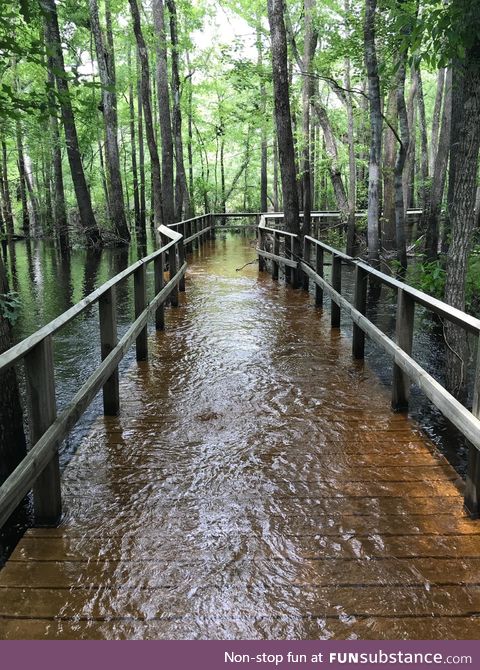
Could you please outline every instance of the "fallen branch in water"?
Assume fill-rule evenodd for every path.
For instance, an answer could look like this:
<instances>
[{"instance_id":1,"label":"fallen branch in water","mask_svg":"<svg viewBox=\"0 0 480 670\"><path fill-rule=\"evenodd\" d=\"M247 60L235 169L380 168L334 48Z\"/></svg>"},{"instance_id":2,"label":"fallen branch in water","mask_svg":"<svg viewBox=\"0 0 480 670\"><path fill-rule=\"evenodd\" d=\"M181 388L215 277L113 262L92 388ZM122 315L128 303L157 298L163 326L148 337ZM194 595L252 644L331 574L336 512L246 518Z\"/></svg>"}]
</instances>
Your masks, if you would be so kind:
<instances>
[{"instance_id":1,"label":"fallen branch in water","mask_svg":"<svg viewBox=\"0 0 480 670\"><path fill-rule=\"evenodd\" d=\"M252 265L258 263L258 258L252 261L248 262L239 268L236 268L236 272L238 272L242 270L249 265Z\"/></svg>"}]
</instances>

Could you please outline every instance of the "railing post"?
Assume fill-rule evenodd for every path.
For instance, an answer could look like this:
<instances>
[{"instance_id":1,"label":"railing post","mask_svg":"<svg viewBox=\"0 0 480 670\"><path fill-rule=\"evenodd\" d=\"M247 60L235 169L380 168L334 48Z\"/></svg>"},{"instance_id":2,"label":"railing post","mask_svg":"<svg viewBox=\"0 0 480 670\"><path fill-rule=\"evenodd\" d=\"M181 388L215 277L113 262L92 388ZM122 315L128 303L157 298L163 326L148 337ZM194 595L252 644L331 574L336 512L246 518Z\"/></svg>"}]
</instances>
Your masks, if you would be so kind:
<instances>
[{"instance_id":1,"label":"railing post","mask_svg":"<svg viewBox=\"0 0 480 670\"><path fill-rule=\"evenodd\" d=\"M29 405L29 427L31 444L35 445L45 432L55 420L57 415L56 406L52 336L47 336L25 356L26 382ZM60 520L62 512L59 458L57 450L49 463L36 481L33 489L35 524L39 526L56 526Z\"/></svg>"},{"instance_id":2,"label":"railing post","mask_svg":"<svg viewBox=\"0 0 480 670\"><path fill-rule=\"evenodd\" d=\"M303 259L306 264L309 265L311 261L311 244L307 237L304 237L303 246ZM302 285L304 290L308 292L310 283L308 274L302 271Z\"/></svg>"},{"instance_id":3,"label":"railing post","mask_svg":"<svg viewBox=\"0 0 480 670\"><path fill-rule=\"evenodd\" d=\"M324 276L324 250L320 245L316 244L316 256L315 260L316 266L316 272L322 279ZM317 284L315 286L315 305L318 307L323 307L323 300L324 292L322 287Z\"/></svg>"},{"instance_id":4,"label":"railing post","mask_svg":"<svg viewBox=\"0 0 480 670\"><path fill-rule=\"evenodd\" d=\"M179 267L182 267L185 261L185 257L184 236L178 241L178 253ZM183 275L180 280L178 287L180 292L185 292L185 275Z\"/></svg>"},{"instance_id":5,"label":"railing post","mask_svg":"<svg viewBox=\"0 0 480 670\"><path fill-rule=\"evenodd\" d=\"M298 236L291 236L291 258L294 262L298 263L301 254L300 243ZM291 282L292 288L300 288L300 269L297 264L297 268L292 268L291 277Z\"/></svg>"},{"instance_id":6,"label":"railing post","mask_svg":"<svg viewBox=\"0 0 480 670\"><path fill-rule=\"evenodd\" d=\"M355 268L355 280L354 301L353 305L357 311L364 315L366 314L367 296L368 274L365 270L357 265ZM352 353L354 358L360 360L364 358L365 346L365 333L357 324L353 323Z\"/></svg>"},{"instance_id":7,"label":"railing post","mask_svg":"<svg viewBox=\"0 0 480 670\"><path fill-rule=\"evenodd\" d=\"M138 318L147 306L146 289L146 266L143 262L140 267L135 270L134 275L134 292L135 314L135 319ZM137 361L143 361L148 359L148 337L147 324L140 332L136 339L136 357Z\"/></svg>"},{"instance_id":8,"label":"railing post","mask_svg":"<svg viewBox=\"0 0 480 670\"><path fill-rule=\"evenodd\" d=\"M284 271L285 283L290 284L292 280L293 269L285 264ZM288 253L288 249L290 246L290 237L284 234L284 258L289 259L290 254Z\"/></svg>"},{"instance_id":9,"label":"railing post","mask_svg":"<svg viewBox=\"0 0 480 670\"><path fill-rule=\"evenodd\" d=\"M117 318L116 287L112 286L99 299L100 334L101 342L101 355L102 361L108 356L118 343L117 330ZM120 408L119 383L119 374L117 366L111 376L104 385L102 390L103 394L103 400L104 414L107 416L114 416L118 415Z\"/></svg>"},{"instance_id":10,"label":"railing post","mask_svg":"<svg viewBox=\"0 0 480 670\"><path fill-rule=\"evenodd\" d=\"M210 232L209 239L214 241L216 232L215 229L216 218L214 214L210 212L209 216L211 229L210 228Z\"/></svg>"},{"instance_id":11,"label":"railing post","mask_svg":"<svg viewBox=\"0 0 480 670\"><path fill-rule=\"evenodd\" d=\"M331 281L333 289L339 293L341 293L342 281L342 276L341 272L342 268L342 262L340 257L332 253L332 260ZM331 324L332 328L340 327L341 312L339 307L332 299L331 304Z\"/></svg>"},{"instance_id":12,"label":"railing post","mask_svg":"<svg viewBox=\"0 0 480 670\"><path fill-rule=\"evenodd\" d=\"M276 231L273 234L273 254L279 256L279 237ZM278 280L279 274L279 263L273 259L272 264L272 279Z\"/></svg>"},{"instance_id":13,"label":"railing post","mask_svg":"<svg viewBox=\"0 0 480 670\"><path fill-rule=\"evenodd\" d=\"M178 270L177 259L177 243L171 246L168 251L169 255L169 278L171 281L176 274ZM179 303L179 294L178 283L172 291L170 295L171 299L171 303L172 307L178 307Z\"/></svg>"},{"instance_id":14,"label":"railing post","mask_svg":"<svg viewBox=\"0 0 480 670\"><path fill-rule=\"evenodd\" d=\"M412 351L413 339L414 321L415 301L402 289L398 289L396 325L396 342L409 356ZM396 411L406 410L408 406L410 382L409 378L398 365L394 363L393 372L392 397L392 408Z\"/></svg>"},{"instance_id":15,"label":"railing post","mask_svg":"<svg viewBox=\"0 0 480 670\"><path fill-rule=\"evenodd\" d=\"M470 516L475 519L479 518L480 514L480 453L474 445L470 443L468 445L468 456L466 477L464 503L466 509ZM480 418L480 336L478 342L477 360L473 396L472 413L476 418Z\"/></svg>"},{"instance_id":16,"label":"railing post","mask_svg":"<svg viewBox=\"0 0 480 670\"><path fill-rule=\"evenodd\" d=\"M258 231L257 235L258 241L258 249L262 252L264 249L265 236L263 228L258 227ZM259 267L259 271L262 272L266 270L266 261L263 256L259 253L259 261L258 259Z\"/></svg>"},{"instance_id":17,"label":"railing post","mask_svg":"<svg viewBox=\"0 0 480 670\"><path fill-rule=\"evenodd\" d=\"M188 221L186 225L186 237L190 237L192 234L192 221ZM186 248L187 253L192 253L193 247L192 243L190 241L187 245L187 250Z\"/></svg>"},{"instance_id":18,"label":"railing post","mask_svg":"<svg viewBox=\"0 0 480 670\"><path fill-rule=\"evenodd\" d=\"M155 297L161 291L164 285L164 254L163 252L154 259L154 283ZM155 311L155 324L156 330L164 330L165 326L164 311L164 303L162 302Z\"/></svg>"}]
</instances>

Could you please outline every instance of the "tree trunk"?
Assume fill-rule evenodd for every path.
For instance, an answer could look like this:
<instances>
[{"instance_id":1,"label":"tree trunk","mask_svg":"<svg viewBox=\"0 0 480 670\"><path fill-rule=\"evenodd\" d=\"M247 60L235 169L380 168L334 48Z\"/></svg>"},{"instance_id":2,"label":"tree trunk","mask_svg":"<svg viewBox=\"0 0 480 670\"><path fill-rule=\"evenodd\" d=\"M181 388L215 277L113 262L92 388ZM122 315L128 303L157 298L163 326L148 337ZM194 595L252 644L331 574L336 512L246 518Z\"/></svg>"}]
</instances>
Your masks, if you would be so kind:
<instances>
[{"instance_id":1,"label":"tree trunk","mask_svg":"<svg viewBox=\"0 0 480 670\"><path fill-rule=\"evenodd\" d=\"M364 40L365 62L368 78L368 83L371 133L369 167L368 204L368 221L367 225L368 255L369 260L372 265L378 265L379 259L379 218L380 196L380 167L382 143L382 119L380 86L375 39L375 18L377 6L377 0L366 0L366 6L364 26Z\"/></svg>"},{"instance_id":2,"label":"tree trunk","mask_svg":"<svg viewBox=\"0 0 480 670\"><path fill-rule=\"evenodd\" d=\"M355 131L353 107L351 88L351 65L350 58L346 58L345 63L345 100L347 115L347 136L349 156L349 175L348 198L348 212L347 235L346 251L348 255L354 255L355 243L355 223L356 201L356 163L355 140ZM348 17L350 13L350 0L345 0L345 12Z\"/></svg>"},{"instance_id":3,"label":"tree trunk","mask_svg":"<svg viewBox=\"0 0 480 670\"><path fill-rule=\"evenodd\" d=\"M399 122L400 138L400 142L395 165L395 211L396 235L397 259L403 272L407 269L406 241L405 230L405 205L403 185L404 177L404 172L409 148L410 136L408 121L407 108L405 102L405 69L406 53L401 59L397 72L397 81L396 85L397 95L397 110Z\"/></svg>"},{"instance_id":4,"label":"tree trunk","mask_svg":"<svg viewBox=\"0 0 480 670\"><path fill-rule=\"evenodd\" d=\"M277 212L279 211L279 193L278 164L278 146L277 139L278 138L274 137L273 162L273 203L274 211Z\"/></svg>"},{"instance_id":5,"label":"tree trunk","mask_svg":"<svg viewBox=\"0 0 480 670\"><path fill-rule=\"evenodd\" d=\"M105 145L108 180L108 193L109 213L115 232L122 241L128 242L130 238L125 212L125 208L117 134L118 128L116 86L113 51L104 42L104 37L101 30L97 0L89 0L90 16L90 23L94 37L98 68L102 89L102 110L105 128Z\"/></svg>"},{"instance_id":6,"label":"tree trunk","mask_svg":"<svg viewBox=\"0 0 480 670\"><path fill-rule=\"evenodd\" d=\"M141 84L140 63L140 59L137 48L137 109L138 131L139 159L139 214L140 212L139 226L137 230L137 234L144 242L146 239L146 194L145 171L144 133L143 132L143 110Z\"/></svg>"},{"instance_id":7,"label":"tree trunk","mask_svg":"<svg viewBox=\"0 0 480 670\"><path fill-rule=\"evenodd\" d=\"M172 49L171 61L172 69L173 120L173 133L175 146L176 174L178 186L178 196L176 200L176 217L181 220L184 211L188 219L192 214L192 211L185 167L183 142L182 133L182 119L180 102L181 98L181 92L179 68L179 48L176 4L175 0L166 0L170 15L170 30Z\"/></svg>"},{"instance_id":8,"label":"tree trunk","mask_svg":"<svg viewBox=\"0 0 480 670\"><path fill-rule=\"evenodd\" d=\"M446 72L446 68L441 68L438 72L436 94L433 113L431 137L431 148L429 168L429 173L433 175L435 167L435 163L437 154L439 141L440 123L445 84Z\"/></svg>"},{"instance_id":9,"label":"tree trunk","mask_svg":"<svg viewBox=\"0 0 480 670\"><path fill-rule=\"evenodd\" d=\"M461 69L460 77L463 81L463 108L462 121L458 134L458 142L451 146L455 156L450 157L455 161L457 168L454 172L454 181L452 185L452 199L450 212L452 231L452 237L447 259L447 277L445 293L445 299L448 303L461 310L465 310L465 287L469 254L471 250L475 225L475 217L474 213L479 152L480 146L480 60L478 55L480 51L480 41L477 35L473 44L467 51L464 65L455 65ZM447 322L446 337L448 343L447 358L447 389L460 400L465 400L466 392L466 367L468 363L468 351L465 331Z\"/></svg>"},{"instance_id":10,"label":"tree trunk","mask_svg":"<svg viewBox=\"0 0 480 670\"><path fill-rule=\"evenodd\" d=\"M322 129L325 143L325 150L329 160L329 164L328 168L338 209L339 209L341 222L347 224L349 213L349 207L347 193L341 173L337 144L325 107L315 100L313 105L319 122Z\"/></svg>"},{"instance_id":11,"label":"tree trunk","mask_svg":"<svg viewBox=\"0 0 480 670\"><path fill-rule=\"evenodd\" d=\"M22 225L23 233L27 238L30 237L30 218L27 197L27 193L25 167L22 132L20 121L16 120L16 127L17 161L19 175L18 190L20 198L22 211Z\"/></svg>"},{"instance_id":12,"label":"tree trunk","mask_svg":"<svg viewBox=\"0 0 480 670\"><path fill-rule=\"evenodd\" d=\"M292 124L290 105L287 57L287 47L286 34L282 2L278 0L268 0L268 14L272 43L272 59L275 113L283 198L283 204L286 230L295 234L300 234L299 217L299 209Z\"/></svg>"},{"instance_id":13,"label":"tree trunk","mask_svg":"<svg viewBox=\"0 0 480 670\"><path fill-rule=\"evenodd\" d=\"M140 63L141 77L141 87L143 111L145 124L145 129L151 162L151 169L154 212L154 218L155 226L161 226L162 220L161 181L160 164L154 130L151 103L150 78L150 72L147 48L143 37L137 0L129 0L131 11L134 32L137 44Z\"/></svg>"},{"instance_id":14,"label":"tree trunk","mask_svg":"<svg viewBox=\"0 0 480 670\"><path fill-rule=\"evenodd\" d=\"M4 207L4 216L7 235L10 237L14 235L14 223L9 181L8 172L7 149L6 142L2 139L2 163L1 167L2 179L2 192Z\"/></svg>"},{"instance_id":15,"label":"tree trunk","mask_svg":"<svg viewBox=\"0 0 480 670\"><path fill-rule=\"evenodd\" d=\"M157 57L156 68L156 81L159 115L159 122L161 135L162 161L162 185L163 223L167 225L173 223L176 217L174 202L174 158L169 86L168 81L167 50L167 42L165 26L164 5L163 0L153 0L153 12L156 41L156 53Z\"/></svg>"},{"instance_id":16,"label":"tree trunk","mask_svg":"<svg viewBox=\"0 0 480 670\"><path fill-rule=\"evenodd\" d=\"M90 195L84 173L79 146L78 139L66 72L64 64L55 0L39 0L45 19L47 28L46 33L47 43L55 70L55 77L60 100L60 104L66 140L68 158L79 211L80 221L88 244L95 246L101 244L101 238L93 210Z\"/></svg>"},{"instance_id":17,"label":"tree trunk","mask_svg":"<svg viewBox=\"0 0 480 670\"><path fill-rule=\"evenodd\" d=\"M267 195L268 189L267 158L267 145L266 118L266 110L267 100L266 95L265 76L263 68L263 54L261 34L261 30L257 26L257 60L258 74L260 81L260 105L261 127L261 158L260 181L260 211L265 213L268 209L268 199Z\"/></svg>"},{"instance_id":18,"label":"tree trunk","mask_svg":"<svg viewBox=\"0 0 480 670\"><path fill-rule=\"evenodd\" d=\"M417 80L417 103L419 124L421 144L420 169L421 178L420 191L420 206L423 212L425 210L427 198L426 193L429 176L428 149L428 143L426 117L423 84L420 68L416 68L415 73Z\"/></svg>"},{"instance_id":19,"label":"tree trunk","mask_svg":"<svg viewBox=\"0 0 480 670\"><path fill-rule=\"evenodd\" d=\"M438 257L439 225L441 209L445 185L449 154L452 113L452 72L450 67L446 72L445 83L445 90L442 120L438 143L438 147L435 157L431 188L427 191L427 204L422 220L422 227L425 232L425 253L427 260L432 261Z\"/></svg>"},{"instance_id":20,"label":"tree trunk","mask_svg":"<svg viewBox=\"0 0 480 670\"><path fill-rule=\"evenodd\" d=\"M133 193L135 230L137 231L141 228L140 217L140 209L139 186L138 176L137 155L135 120L134 94L133 89L133 74L131 64L131 50L129 47L128 56L129 88L128 98L129 108L129 127L131 154L132 177Z\"/></svg>"},{"instance_id":21,"label":"tree trunk","mask_svg":"<svg viewBox=\"0 0 480 670\"><path fill-rule=\"evenodd\" d=\"M310 140L310 110L315 91L315 83L312 74L312 63L318 39L318 34L315 28L313 18L313 14L315 7L315 0L304 0L304 22L305 26L304 37L303 68L302 93L303 115L302 119L303 133L303 152L302 161L303 183L303 209L304 213L302 231L303 236L311 234L311 212L312 208L311 185Z\"/></svg>"},{"instance_id":22,"label":"tree trunk","mask_svg":"<svg viewBox=\"0 0 480 670\"><path fill-rule=\"evenodd\" d=\"M383 176L384 184L383 195L384 201L382 223L382 235L381 240L383 249L387 251L392 251L396 249L395 199L395 167L397 148L397 140L395 134L390 126L386 124L385 131L383 154ZM387 116L389 123L396 130L398 126L397 115L397 92L395 88L392 88L389 94L387 106Z\"/></svg>"},{"instance_id":23,"label":"tree trunk","mask_svg":"<svg viewBox=\"0 0 480 670\"><path fill-rule=\"evenodd\" d=\"M188 50L186 55L188 68L188 134L188 159L189 181L189 193L191 216L195 214L194 183L193 158L193 89L192 82L193 72L191 68L188 54Z\"/></svg>"}]
</instances>

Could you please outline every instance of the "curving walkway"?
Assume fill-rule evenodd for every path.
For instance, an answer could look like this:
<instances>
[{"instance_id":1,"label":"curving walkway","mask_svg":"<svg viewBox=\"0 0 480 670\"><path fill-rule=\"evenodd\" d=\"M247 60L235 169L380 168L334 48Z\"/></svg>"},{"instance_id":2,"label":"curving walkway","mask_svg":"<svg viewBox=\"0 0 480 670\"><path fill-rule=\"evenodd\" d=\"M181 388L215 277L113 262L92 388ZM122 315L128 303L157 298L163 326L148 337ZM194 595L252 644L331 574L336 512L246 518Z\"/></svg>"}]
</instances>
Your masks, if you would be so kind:
<instances>
[{"instance_id":1,"label":"curving walkway","mask_svg":"<svg viewBox=\"0 0 480 670\"><path fill-rule=\"evenodd\" d=\"M259 276L254 265L236 273L235 269L256 257L248 241L237 236L208 245L195 257L187 275L187 293L179 310L168 310L166 332L152 336L150 363L135 367L122 382L122 412L119 418L100 418L64 473L66 517L60 529L32 529L27 533L0 574L0 638L457 638L480 637L480 523L466 520L454 471L410 420L389 410L389 395L368 368L351 360L348 337L330 329L328 315L315 310L310 297Z\"/></svg>"}]
</instances>

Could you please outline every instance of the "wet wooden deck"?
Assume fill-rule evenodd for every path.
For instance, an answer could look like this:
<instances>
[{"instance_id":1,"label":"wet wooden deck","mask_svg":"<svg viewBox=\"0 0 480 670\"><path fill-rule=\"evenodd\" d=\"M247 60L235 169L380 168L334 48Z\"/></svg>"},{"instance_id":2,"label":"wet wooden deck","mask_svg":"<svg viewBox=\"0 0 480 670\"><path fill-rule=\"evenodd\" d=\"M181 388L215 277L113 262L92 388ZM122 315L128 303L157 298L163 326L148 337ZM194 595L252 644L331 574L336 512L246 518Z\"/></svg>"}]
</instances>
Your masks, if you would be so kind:
<instances>
[{"instance_id":1,"label":"wet wooden deck","mask_svg":"<svg viewBox=\"0 0 480 670\"><path fill-rule=\"evenodd\" d=\"M151 364L133 368L122 384L121 417L99 419L63 474L66 517L59 529L30 529L0 573L0 638L348 638L477 639L480 632L480 523L466 519L457 473L408 417L390 412L388 394L368 368L351 363L347 339L329 331L327 320L310 313L302 317L309 299L301 294L252 279L244 288L291 312L294 333L270 351L269 369L286 375L297 388L310 381L313 372L332 386L320 406L304 409L287 388L277 416L256 416L254 401L237 402L235 370L218 368L224 378L232 375L232 387L216 389L216 373L210 363L211 380L188 395L179 358L183 358L194 383L198 361L189 354L189 333L204 302L202 267L199 268L197 292L186 306L170 317L169 330L152 341ZM292 341L302 350L302 337L318 342L309 359L302 355L284 366ZM267 377L255 371L250 385L265 397L278 398L280 385L267 388ZM209 354L227 343L207 338ZM246 451L235 461L236 446L243 438Z\"/></svg>"}]
</instances>

